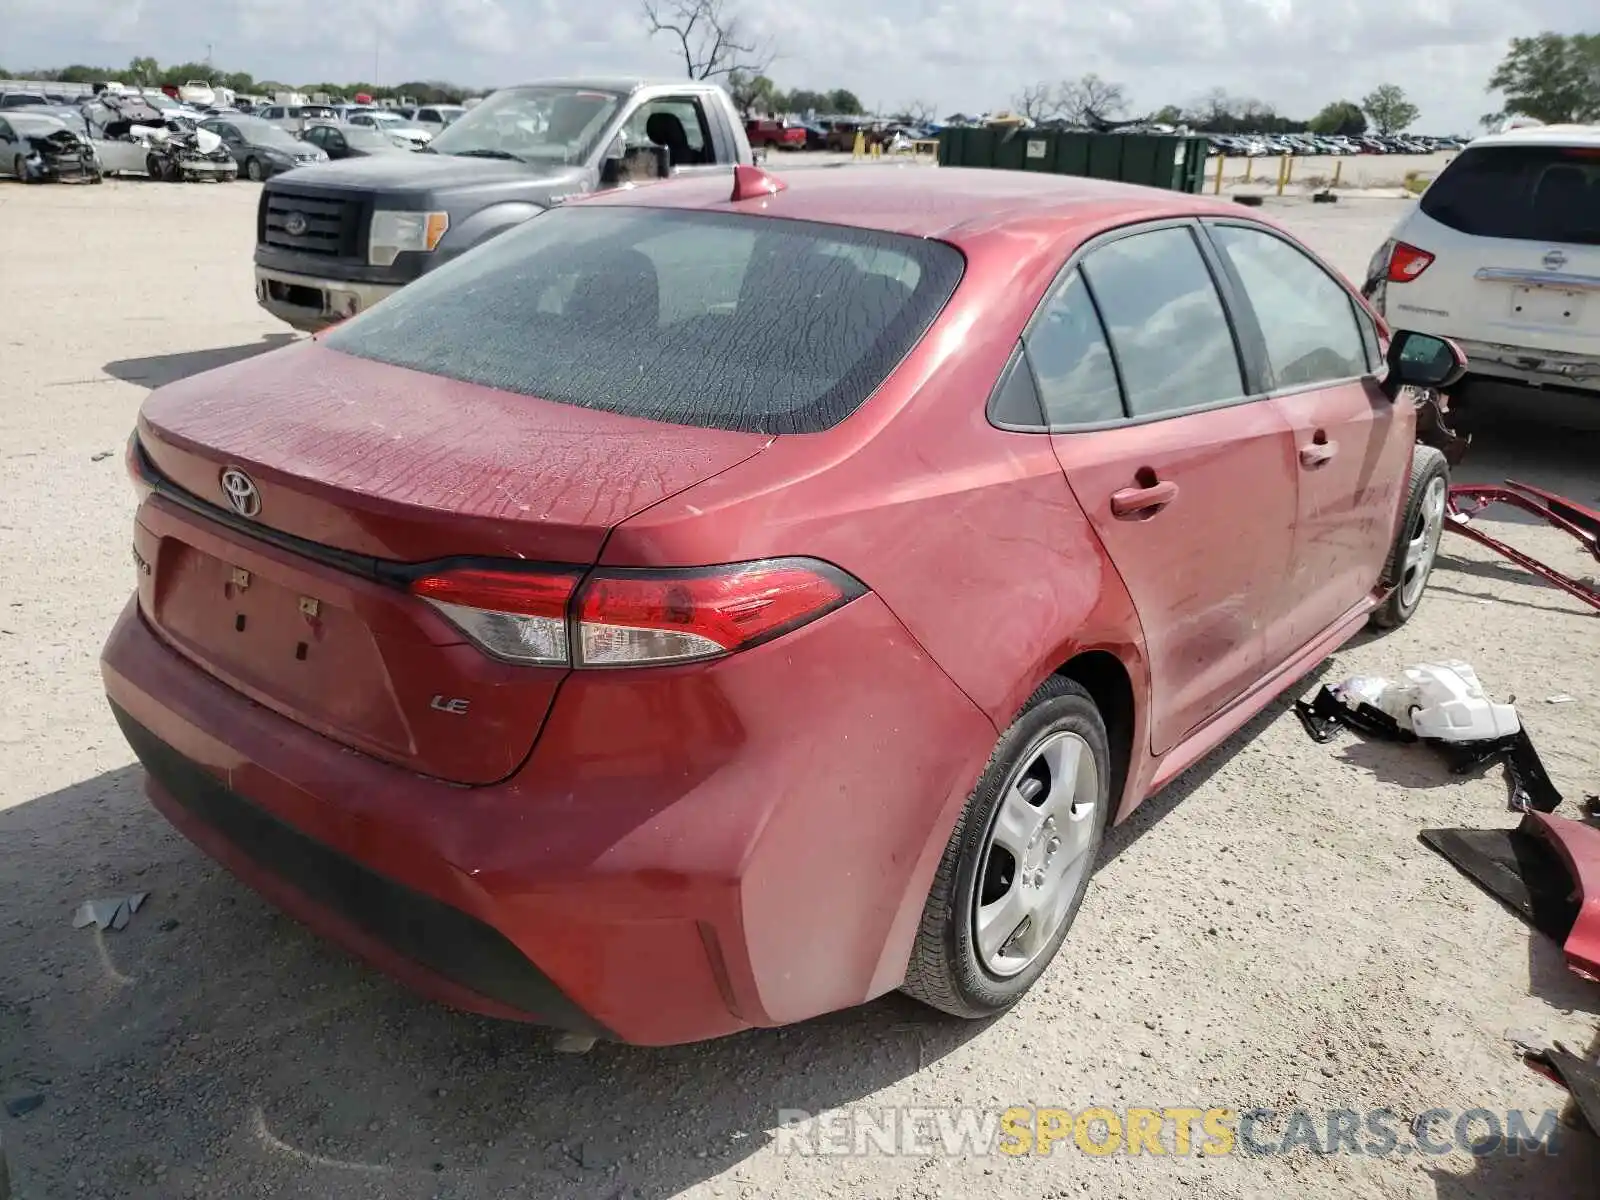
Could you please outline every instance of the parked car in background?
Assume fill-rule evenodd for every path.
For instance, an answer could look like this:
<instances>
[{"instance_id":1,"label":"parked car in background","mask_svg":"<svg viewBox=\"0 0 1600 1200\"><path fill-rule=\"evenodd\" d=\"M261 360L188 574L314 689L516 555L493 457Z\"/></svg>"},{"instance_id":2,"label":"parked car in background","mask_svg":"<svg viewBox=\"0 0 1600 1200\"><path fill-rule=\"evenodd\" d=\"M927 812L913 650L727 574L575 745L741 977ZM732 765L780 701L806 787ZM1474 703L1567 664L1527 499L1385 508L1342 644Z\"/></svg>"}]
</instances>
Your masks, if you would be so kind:
<instances>
[{"instance_id":1,"label":"parked car in background","mask_svg":"<svg viewBox=\"0 0 1600 1200\"><path fill-rule=\"evenodd\" d=\"M1444 522L1447 469L1439 451L1418 445L1406 385L1447 385L1461 364L1448 342L1386 329L1335 272L1277 227L1205 198L1036 173L939 169L904 187L876 171L796 171L786 182L747 167L552 207L320 337L158 389L145 402L127 455L141 502L133 530L137 585L102 654L105 689L158 810L204 850L293 915L452 1005L632 1043L671 1044L803 1020L900 988L948 1015L991 1018L1024 996L1062 950L1111 826L1225 740L1365 625L1404 622L1421 604Z\"/></svg>"},{"instance_id":2,"label":"parked car in background","mask_svg":"<svg viewBox=\"0 0 1600 1200\"><path fill-rule=\"evenodd\" d=\"M263 108L258 115L262 119L278 126L297 136L311 123L322 121L334 121L338 119L338 110L331 105L274 103Z\"/></svg>"},{"instance_id":3,"label":"parked car in background","mask_svg":"<svg viewBox=\"0 0 1600 1200\"><path fill-rule=\"evenodd\" d=\"M34 106L47 106L50 102L42 92L13 91L0 94L0 109Z\"/></svg>"},{"instance_id":4,"label":"parked car in background","mask_svg":"<svg viewBox=\"0 0 1600 1200\"><path fill-rule=\"evenodd\" d=\"M746 121L745 128L746 136L753 149L781 149L790 150L805 149L808 139L804 126L770 118L753 118Z\"/></svg>"},{"instance_id":5,"label":"parked car in background","mask_svg":"<svg viewBox=\"0 0 1600 1200\"><path fill-rule=\"evenodd\" d=\"M217 101L216 93L210 83L204 80L190 80L178 89L178 99L196 108L204 108L214 105Z\"/></svg>"},{"instance_id":6,"label":"parked car in background","mask_svg":"<svg viewBox=\"0 0 1600 1200\"><path fill-rule=\"evenodd\" d=\"M322 151L327 159L337 160L388 154L404 154L412 152L410 144L401 142L372 126L348 124L324 124L309 127L303 137L304 143Z\"/></svg>"},{"instance_id":7,"label":"parked car in background","mask_svg":"<svg viewBox=\"0 0 1600 1200\"><path fill-rule=\"evenodd\" d=\"M257 298L262 307L298 329L315 330L366 309L433 268L553 205L588 192L673 175L728 174L735 164L750 164L753 158L733 102L719 85L679 79L652 84L633 78L523 85L498 91L433 140L428 153L327 164L267 184L261 196L255 253ZM307 222L290 229L293 213Z\"/></svg>"},{"instance_id":8,"label":"parked car in background","mask_svg":"<svg viewBox=\"0 0 1600 1200\"><path fill-rule=\"evenodd\" d=\"M81 127L75 128L59 118L45 113L13 108L0 113L0 169L25 182L49 182L64 180L101 181L102 171L88 136Z\"/></svg>"},{"instance_id":9,"label":"parked car in background","mask_svg":"<svg viewBox=\"0 0 1600 1200\"><path fill-rule=\"evenodd\" d=\"M296 138L279 125L262 119L243 114L214 118L202 122L201 127L220 136L246 177L257 182L296 167L327 161L329 156L316 145Z\"/></svg>"},{"instance_id":10,"label":"parked car in background","mask_svg":"<svg viewBox=\"0 0 1600 1200\"><path fill-rule=\"evenodd\" d=\"M366 109L352 112L347 118L349 124L377 130L392 138L405 143L412 149L419 149L429 144L433 138L433 132L414 121L410 121L394 113L379 109Z\"/></svg>"},{"instance_id":11,"label":"parked car in background","mask_svg":"<svg viewBox=\"0 0 1600 1200\"><path fill-rule=\"evenodd\" d=\"M435 136L461 118L467 111L464 107L456 105L425 105L416 108L408 117L413 123Z\"/></svg>"},{"instance_id":12,"label":"parked car in background","mask_svg":"<svg viewBox=\"0 0 1600 1200\"><path fill-rule=\"evenodd\" d=\"M1390 321L1456 339L1467 353L1471 376L1600 395L1600 131L1592 127L1546 125L1490 135L1474 140L1449 163L1397 225L1372 260L1364 290Z\"/></svg>"}]
</instances>

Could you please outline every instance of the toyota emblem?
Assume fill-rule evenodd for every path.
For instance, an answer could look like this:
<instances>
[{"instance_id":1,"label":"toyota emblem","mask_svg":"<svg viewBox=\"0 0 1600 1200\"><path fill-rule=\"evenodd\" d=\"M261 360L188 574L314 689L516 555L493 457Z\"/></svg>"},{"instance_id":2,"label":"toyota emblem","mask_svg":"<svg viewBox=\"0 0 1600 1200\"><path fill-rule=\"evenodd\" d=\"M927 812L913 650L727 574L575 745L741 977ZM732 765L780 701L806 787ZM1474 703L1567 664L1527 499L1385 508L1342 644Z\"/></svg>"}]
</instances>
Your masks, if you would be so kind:
<instances>
[{"instance_id":1,"label":"toyota emblem","mask_svg":"<svg viewBox=\"0 0 1600 1200\"><path fill-rule=\"evenodd\" d=\"M230 506L240 515L249 518L257 516L261 509L261 497L255 484L243 471L230 466L221 473L221 484L222 490Z\"/></svg>"},{"instance_id":2,"label":"toyota emblem","mask_svg":"<svg viewBox=\"0 0 1600 1200\"><path fill-rule=\"evenodd\" d=\"M291 236L303 236L308 230L308 220L305 214L301 212L295 211L287 214L284 220L284 232Z\"/></svg>"},{"instance_id":3,"label":"toyota emblem","mask_svg":"<svg viewBox=\"0 0 1600 1200\"><path fill-rule=\"evenodd\" d=\"M1544 255L1542 261L1544 266L1551 271L1559 270L1566 265L1569 260L1565 253L1559 249L1552 249Z\"/></svg>"}]
</instances>

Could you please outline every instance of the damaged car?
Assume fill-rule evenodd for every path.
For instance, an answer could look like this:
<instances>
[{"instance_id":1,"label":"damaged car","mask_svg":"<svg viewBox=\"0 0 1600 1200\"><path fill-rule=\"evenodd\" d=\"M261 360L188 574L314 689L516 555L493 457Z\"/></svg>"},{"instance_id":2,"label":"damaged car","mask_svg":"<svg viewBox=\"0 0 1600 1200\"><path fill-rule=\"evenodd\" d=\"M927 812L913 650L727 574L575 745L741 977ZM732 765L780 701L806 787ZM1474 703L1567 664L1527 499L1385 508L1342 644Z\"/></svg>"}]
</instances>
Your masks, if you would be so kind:
<instances>
[{"instance_id":1,"label":"damaged car","mask_svg":"<svg viewBox=\"0 0 1600 1200\"><path fill-rule=\"evenodd\" d=\"M99 183L102 179L102 170L90 140L56 116L12 110L0 119L0 168L24 182L75 180Z\"/></svg>"},{"instance_id":2,"label":"damaged car","mask_svg":"<svg viewBox=\"0 0 1600 1200\"><path fill-rule=\"evenodd\" d=\"M104 173L144 174L157 181L185 181L204 179L228 182L237 178L239 166L219 135L180 117L169 117L140 97L102 96L93 104L85 107L85 117L95 134L94 147Z\"/></svg>"}]
</instances>

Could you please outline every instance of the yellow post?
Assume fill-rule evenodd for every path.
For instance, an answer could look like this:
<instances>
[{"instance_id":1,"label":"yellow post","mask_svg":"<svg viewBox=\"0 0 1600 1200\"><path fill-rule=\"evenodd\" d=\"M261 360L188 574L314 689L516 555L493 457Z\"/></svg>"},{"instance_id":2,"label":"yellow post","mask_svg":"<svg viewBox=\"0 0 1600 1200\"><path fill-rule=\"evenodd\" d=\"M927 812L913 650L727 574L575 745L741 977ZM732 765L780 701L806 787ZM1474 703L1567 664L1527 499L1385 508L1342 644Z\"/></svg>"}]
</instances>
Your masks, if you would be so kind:
<instances>
[{"instance_id":1,"label":"yellow post","mask_svg":"<svg viewBox=\"0 0 1600 1200\"><path fill-rule=\"evenodd\" d=\"M1286 181L1286 172L1287 154L1280 157L1279 169L1277 183L1277 195L1281 197L1284 192Z\"/></svg>"},{"instance_id":2,"label":"yellow post","mask_svg":"<svg viewBox=\"0 0 1600 1200\"><path fill-rule=\"evenodd\" d=\"M1253 178L1253 156L1247 156L1246 161L1246 168L1243 182L1247 184L1251 183Z\"/></svg>"},{"instance_id":3,"label":"yellow post","mask_svg":"<svg viewBox=\"0 0 1600 1200\"><path fill-rule=\"evenodd\" d=\"M1342 158L1336 159L1335 170L1331 186L1336 189L1339 186L1342 172Z\"/></svg>"},{"instance_id":4,"label":"yellow post","mask_svg":"<svg viewBox=\"0 0 1600 1200\"><path fill-rule=\"evenodd\" d=\"M853 157L859 159L865 157L865 139L863 131L858 129L855 134L853 148Z\"/></svg>"},{"instance_id":5,"label":"yellow post","mask_svg":"<svg viewBox=\"0 0 1600 1200\"><path fill-rule=\"evenodd\" d=\"M1217 165L1214 187L1214 194L1219 196L1222 189L1224 172L1226 157L1219 154Z\"/></svg>"},{"instance_id":6,"label":"yellow post","mask_svg":"<svg viewBox=\"0 0 1600 1200\"><path fill-rule=\"evenodd\" d=\"M880 158L882 155L882 143L876 140L871 147L871 158Z\"/></svg>"},{"instance_id":7,"label":"yellow post","mask_svg":"<svg viewBox=\"0 0 1600 1200\"><path fill-rule=\"evenodd\" d=\"M1286 168L1285 179L1285 183L1292 182L1293 169L1295 160L1292 154L1285 157Z\"/></svg>"}]
</instances>

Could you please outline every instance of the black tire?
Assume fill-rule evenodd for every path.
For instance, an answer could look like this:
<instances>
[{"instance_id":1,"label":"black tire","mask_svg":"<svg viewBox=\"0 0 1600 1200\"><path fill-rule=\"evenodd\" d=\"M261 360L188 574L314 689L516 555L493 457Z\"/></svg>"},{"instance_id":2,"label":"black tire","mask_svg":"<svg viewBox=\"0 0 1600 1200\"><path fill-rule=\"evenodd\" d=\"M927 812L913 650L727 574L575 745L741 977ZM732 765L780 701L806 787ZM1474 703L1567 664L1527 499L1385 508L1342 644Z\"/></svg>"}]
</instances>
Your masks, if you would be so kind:
<instances>
[{"instance_id":1,"label":"black tire","mask_svg":"<svg viewBox=\"0 0 1600 1200\"><path fill-rule=\"evenodd\" d=\"M1442 526L1430 534L1433 543L1425 563L1420 569L1421 579L1412 596L1407 600L1406 560L1408 545L1424 531L1426 498L1435 480L1442 480L1446 491L1449 485L1449 467L1443 453L1434 447L1418 444L1413 449L1410 486L1381 582L1390 592L1384 604L1372 613L1368 623L1379 629L1393 629L1407 622L1416 611L1426 593L1426 585L1436 560L1438 539L1442 534Z\"/></svg>"},{"instance_id":2,"label":"black tire","mask_svg":"<svg viewBox=\"0 0 1600 1200\"><path fill-rule=\"evenodd\" d=\"M146 166L148 177L153 181L165 181L167 177L166 166L158 156L152 154L147 156Z\"/></svg>"},{"instance_id":3,"label":"black tire","mask_svg":"<svg viewBox=\"0 0 1600 1200\"><path fill-rule=\"evenodd\" d=\"M902 990L925 1004L953 1016L977 1020L1002 1012L1016 1002L1049 967L1072 925L1083 900L1109 817L1111 761L1103 719L1088 692L1074 681L1054 675L1038 689L1000 739L954 827L928 896ZM975 944L974 900L995 814L1018 771L1032 760L1034 749L1056 732L1076 733L1089 747L1097 773L1099 791L1086 851L1087 865L1057 929L1030 964L1017 973L1000 978L981 963Z\"/></svg>"},{"instance_id":4,"label":"black tire","mask_svg":"<svg viewBox=\"0 0 1600 1200\"><path fill-rule=\"evenodd\" d=\"M263 169L259 160L253 156L247 158L244 165L247 178L253 182L263 182L265 177Z\"/></svg>"},{"instance_id":5,"label":"black tire","mask_svg":"<svg viewBox=\"0 0 1600 1200\"><path fill-rule=\"evenodd\" d=\"M24 167L24 161L22 156L19 155L14 158L12 166L12 173L19 182L27 182Z\"/></svg>"}]
</instances>

